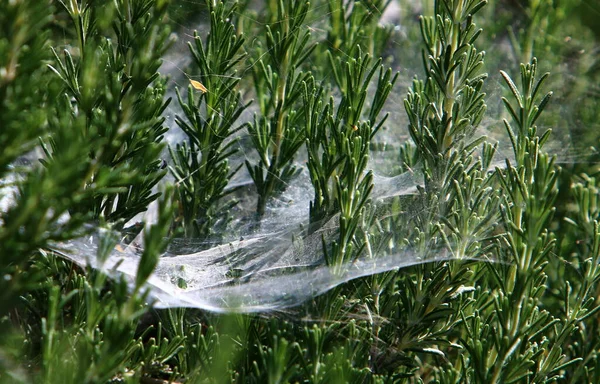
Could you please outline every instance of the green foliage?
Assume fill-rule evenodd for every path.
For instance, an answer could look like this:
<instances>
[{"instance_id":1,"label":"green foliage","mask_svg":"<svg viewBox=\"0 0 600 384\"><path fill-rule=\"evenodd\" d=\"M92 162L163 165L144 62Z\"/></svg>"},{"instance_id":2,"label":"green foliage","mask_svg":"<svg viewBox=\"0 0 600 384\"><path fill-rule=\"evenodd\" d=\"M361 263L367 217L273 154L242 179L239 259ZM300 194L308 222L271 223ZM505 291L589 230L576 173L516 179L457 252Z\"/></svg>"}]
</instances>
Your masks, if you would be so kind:
<instances>
[{"instance_id":1,"label":"green foliage","mask_svg":"<svg viewBox=\"0 0 600 384\"><path fill-rule=\"evenodd\" d=\"M177 91L176 122L186 139L169 149L174 186L159 185L167 171L163 160L167 82L157 71L169 46L168 1L120 0L112 2L19 0L0 3L0 275L0 381L57 383L146 382L243 382L380 383L389 382L486 383L599 382L600 342L598 287L600 276L600 187L594 165L579 165L579 176L550 154L551 131L544 129L557 115L550 86L571 106L581 101L576 117L593 127L597 95L581 84L598 76L594 60L563 51L553 54L560 31L581 7L575 2L528 1L516 8L511 1L441 0L423 3L420 26L405 24L402 34L378 22L389 1L316 0L312 3L276 0L257 3L264 12L250 16L255 4L213 0L190 5L207 17L209 33L196 33L189 45L188 92ZM305 167L314 190L309 209L308 236L326 227L330 232L322 237L323 259L334 272L354 266L353 261L406 253L422 259L449 254L455 261L436 261L353 280L286 312L253 315L217 314L188 309L155 310L146 285L173 235L221 244L236 211L236 189L227 185L241 166L239 147L246 151L245 165L256 188L243 190L257 198L256 225L260 225L268 208ZM376 141L389 125L390 96L400 77L379 57L389 52L388 37L393 36L400 62L416 55L406 47L421 32L423 76L412 81L404 103L409 140L397 144L399 162L391 168L407 170L422 182L413 195L374 200L373 156L387 144ZM504 106L504 133L513 153L501 158L496 142L477 133L489 116L487 104ZM105 265L115 253L137 249L140 262L132 279L90 267ZM84 236L97 244L89 266L77 266L62 256ZM127 245L124 226L156 201L156 223L136 226L142 240ZM558 80L538 69L558 67L567 56L582 76L574 81ZM487 96L488 72L501 64L506 97ZM510 42L513 61L484 54L495 38ZM569 26L578 49L598 44L584 26ZM254 117L247 122L242 115L250 105L247 94L254 98ZM412 21L411 2L404 2L403 24ZM521 60L519 82L508 75Z\"/></svg>"},{"instance_id":2,"label":"green foliage","mask_svg":"<svg viewBox=\"0 0 600 384\"><path fill-rule=\"evenodd\" d=\"M56 9L43 2L18 1L0 4L3 29L0 39L4 57L0 109L2 145L10 149L2 153L2 196L14 200L0 214L0 250L2 339L19 340L28 350L24 361L17 350L1 362L0 371L1 380L53 382L105 382L125 372L131 355L142 346L134 337L138 320L144 312L146 297L141 291L130 296L126 281L108 282L105 274L82 270L57 258L53 251L55 242L64 242L90 233L89 223L98 218L115 222L118 229L157 196L150 192L165 172L160 170L162 123L164 83L158 80L157 71L167 38L166 29L157 27L165 8L153 2L117 2L114 7L72 2ZM147 241L137 282L140 289L164 247L164 229L170 227L170 204L161 203L159 222L150 228L148 234L157 238ZM52 59L50 23L55 15L63 12L70 17L75 34L73 52L66 51L62 60L54 53L55 62L48 66ZM38 137L42 137L46 157L41 164L30 164L25 155L33 148ZM100 31L109 31L111 15L115 15L114 30L120 45L116 49ZM35 362L35 369L24 375L14 361ZM108 11L104 18L96 19L96 11ZM115 244L110 238L104 240L105 249ZM153 365L153 356L144 356L146 363ZM139 378L144 362L138 358ZM133 55L132 50L139 50L145 54ZM24 331L10 335L12 329Z\"/></svg>"},{"instance_id":3,"label":"green foliage","mask_svg":"<svg viewBox=\"0 0 600 384\"><path fill-rule=\"evenodd\" d=\"M365 244L357 244L355 236L373 186L373 176L371 171L367 171L368 156L371 139L384 123L387 116L377 122L378 116L391 89L397 78L397 74L392 77L391 69L384 71L381 60L371 65L371 58L358 50L360 57L344 64L338 59L334 65L341 69L334 71L334 76L342 94L337 109L331 97L328 103L321 98L325 90L321 87L310 91L307 84L304 96L308 159L307 165L315 192L314 200L310 203L310 220L313 225L320 224L339 213L339 238L331 244L331 249L324 245L325 259L331 265L341 264L360 254ZM374 75L379 68L379 75L374 96L369 108L365 108L368 88ZM353 246L357 248L353 253Z\"/></svg>"},{"instance_id":4,"label":"green foliage","mask_svg":"<svg viewBox=\"0 0 600 384\"><path fill-rule=\"evenodd\" d=\"M3 149L0 155L0 179L4 188L17 185L17 180L11 181L12 165L17 158L33 148L36 137L46 131L47 127L43 104L49 95L35 90L50 88L51 80L45 73L45 62L49 57L49 36L45 30L51 19L48 13L48 3L32 1L2 5L2 34L0 38L1 69L0 80L0 118L2 122L0 133L0 144ZM37 281L36 276L24 274L28 258L39 247L54 237L68 237L78 226L60 225L59 217L70 208L71 201L62 201L62 193L56 193L57 187L77 179L81 170L70 168L68 174L62 173L63 180L54 178L58 169L54 168L52 173L36 170L19 186L21 198L18 204L14 205L0 216L0 263L2 275L6 277L0 280L1 296L0 313L4 315L9 311L21 291L29 288ZM49 189L55 193L44 199L40 192ZM5 189L0 192L4 195L11 192ZM70 188L72 184L65 184L64 188ZM25 19L28 23L16 23Z\"/></svg>"},{"instance_id":5,"label":"green foliage","mask_svg":"<svg viewBox=\"0 0 600 384\"><path fill-rule=\"evenodd\" d=\"M310 72L302 71L301 67L315 48L314 43L309 43L310 35L305 28L304 22L308 13L309 3L301 1L291 3L281 0L271 2L271 15L276 18L265 26L266 41L264 47L256 50L256 63L253 67L252 72L260 115L256 115L248 129L259 160L253 164L247 160L246 165L258 191L257 216L264 215L268 200L286 188L287 184L300 170L293 164L294 156L304 142L306 134L303 125L302 99L303 83L313 84L314 79Z\"/></svg>"},{"instance_id":6,"label":"green foliage","mask_svg":"<svg viewBox=\"0 0 600 384\"><path fill-rule=\"evenodd\" d=\"M189 43L190 52L201 75L199 81L201 90L192 84L188 86L187 103L177 91L179 103L185 114L185 120L180 117L176 117L176 123L188 137L187 141L170 150L173 166L171 170L178 185L180 209L181 213L174 228L183 228L184 236L202 239L217 236L226 229L228 211L236 203L223 204L222 199L236 189L226 189L228 181L239 168L231 171L228 160L236 151L232 135L243 126L235 127L236 122L248 104L242 105L241 95L235 91L240 80L236 75L236 66L245 56L239 53L245 38L236 34L232 21L237 11L236 5L228 6L220 2L214 5L207 0L207 7L210 12L210 31L205 45L196 33L194 37L195 46ZM197 102L194 93L201 93Z\"/></svg>"},{"instance_id":7,"label":"green foliage","mask_svg":"<svg viewBox=\"0 0 600 384\"><path fill-rule=\"evenodd\" d=\"M392 0L359 1L327 0L328 25L327 36L323 45L326 54L341 58L356 58L361 56L360 50L374 57L382 55L385 47L391 35L392 29L391 25L380 25L379 19ZM339 67L333 65L328 68L334 70Z\"/></svg>"},{"instance_id":8,"label":"green foliage","mask_svg":"<svg viewBox=\"0 0 600 384\"><path fill-rule=\"evenodd\" d=\"M148 0L126 0L102 5L85 1L80 4L74 1L68 4L60 2L69 18L76 33L75 49L65 49L62 58L54 51L56 64L50 66L63 83L64 90L58 98L56 117L49 120L50 135L43 147L47 157L44 161L45 166L59 159L72 143L58 133L68 124L81 141L93 141L90 151L78 161L96 163L97 170L89 174L87 184L93 184L111 174L121 176L107 182L105 190L79 202L71 207L71 212L92 213L93 217L124 224L146 208L158 195L151 191L165 174L164 165L160 157L163 148L162 139L167 128L162 125L164 121L162 114L170 101L162 101L165 93L165 82L158 74L161 58L168 48L168 30L159 26L166 12L165 6ZM107 15L114 15L115 19L111 26Z\"/></svg>"},{"instance_id":9,"label":"green foliage","mask_svg":"<svg viewBox=\"0 0 600 384\"><path fill-rule=\"evenodd\" d=\"M32 309L47 306L47 313L41 320L41 342L40 349L42 365L39 380L45 383L90 383L114 381L121 378L131 382L149 374L155 374L169 368L164 364L182 348L182 339L174 337L168 340L162 338L160 327L156 337L149 336L154 327L139 331L138 324L146 312L148 299L141 288L153 268L160 253L164 251L164 236L169 227L172 210L168 201L171 197L168 193L161 203L159 222L147 231L144 244L145 248L136 279L134 295L130 295L127 281L120 279L109 283L105 274L88 271L76 271L50 253L43 262L54 264L58 272L63 274L70 268L70 277L61 284L50 277L41 292L34 292L25 298L27 310L22 311L26 317ZM107 284L111 289L106 291Z\"/></svg>"},{"instance_id":10,"label":"green foliage","mask_svg":"<svg viewBox=\"0 0 600 384\"><path fill-rule=\"evenodd\" d=\"M553 330L559 329L565 335L572 331L550 316L549 312L540 306L540 298L544 291L545 275L544 270L548 263L548 259L554 248L555 240L547 230L553 215L553 203L556 196L557 171L551 158L541 150L550 132L538 137L534 123L548 101L550 94L538 101L537 95L546 75L538 81L536 77L537 64L535 60L530 64L521 68L521 91L506 74L502 73L514 96L519 108L514 108L507 99L503 100L511 114L515 128L505 119L505 124L513 145L515 156L515 166L507 160L505 170L497 169L496 173L504 193L500 204L505 230L497 250L501 259L508 260L508 264L488 265L494 279L492 286L497 285L501 288L478 304L490 311L481 311L466 319L468 334L466 347L477 363L468 374L475 380L494 382L513 382L527 378L528 381L551 380L564 367L560 344L551 344ZM487 319L485 327L476 326L482 317ZM477 339L477 348L473 343Z\"/></svg>"}]
</instances>

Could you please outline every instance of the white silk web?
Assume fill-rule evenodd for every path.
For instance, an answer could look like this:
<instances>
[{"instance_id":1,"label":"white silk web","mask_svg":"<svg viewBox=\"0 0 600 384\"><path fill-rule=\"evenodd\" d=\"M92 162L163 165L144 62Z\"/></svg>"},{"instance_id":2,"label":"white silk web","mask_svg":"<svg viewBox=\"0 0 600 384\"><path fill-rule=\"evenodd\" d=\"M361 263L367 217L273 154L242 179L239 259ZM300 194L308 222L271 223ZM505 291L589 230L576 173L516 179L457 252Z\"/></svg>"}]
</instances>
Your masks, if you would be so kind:
<instances>
[{"instance_id":1,"label":"white silk web","mask_svg":"<svg viewBox=\"0 0 600 384\"><path fill-rule=\"evenodd\" d=\"M258 230L245 224L243 218L249 216L256 198L249 175L243 167L231 180L230 187L243 186L239 204L234 214L241 218L230 224L234 230L225 235L221 244L199 244L191 240L174 239L145 286L158 307L192 307L218 312L236 311L243 312L269 311L298 305L349 280L428 262L453 259L457 256L440 246L425 253L407 248L400 242L391 240L371 247L359 258L334 268L326 265L323 256L323 244L334 239L338 229L336 216L322 224L318 230L307 234L309 205L313 192L306 169L270 204ZM411 38L419 28L413 16L419 12L406 1L392 2L380 20L396 25L389 52L395 70L401 75L383 111L391 114L384 128L377 134L375 142L385 144L386 151L373 151L370 161L375 186L372 196L375 206L401 197L407 205L424 179L417 169L398 174L393 171L397 168L399 147L408 139L406 115L403 106L403 100L414 76L422 77L419 42ZM140 259L139 243L119 244L102 264L96 259L101 232L97 235L56 245L56 252L80 265L98 268L116 277L121 276L134 282ZM478 132L489 137L489 141L499 143L495 164L501 167L513 156L501 121L506 115L502 110L500 98L503 93L497 69L503 66L502 60L488 60L487 96L489 111ZM207 32L207 25L201 21L197 25L183 26L177 31L178 42L164 61L161 71L171 79L173 97L175 86L184 91L190 79L185 71L191 60L186 43L192 40L193 30L198 30L201 36ZM583 158L582 149L573 150L570 125L560 119L570 112L561 110L559 105L550 106L560 111L554 122L548 122L554 130L553 141L548 147L564 162L578 162ZM170 130L166 138L172 146L183 140L183 135L174 122L174 115L183 115L175 99L165 113ZM324 35L323 19L308 21L307 26L317 35ZM488 48L488 56L507 54L506 42ZM241 162L252 155L250 150L242 147L237 158L232 158L232 163ZM151 206L144 218L145 222L152 223L156 208ZM249 120L253 112L251 106L241 118ZM3 193L1 205L6 205L9 194ZM377 212L380 217L394 215L390 212ZM299 166L304 167L301 153L297 159Z\"/></svg>"}]
</instances>

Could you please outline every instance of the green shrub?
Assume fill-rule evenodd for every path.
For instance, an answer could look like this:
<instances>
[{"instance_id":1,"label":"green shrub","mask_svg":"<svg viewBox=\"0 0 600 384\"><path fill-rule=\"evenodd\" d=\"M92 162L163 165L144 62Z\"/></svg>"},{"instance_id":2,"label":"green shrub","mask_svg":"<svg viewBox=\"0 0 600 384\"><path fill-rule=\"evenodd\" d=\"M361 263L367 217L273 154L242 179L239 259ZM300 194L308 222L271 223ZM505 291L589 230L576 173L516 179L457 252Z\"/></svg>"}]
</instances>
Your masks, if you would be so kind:
<instances>
[{"instance_id":1,"label":"green shrub","mask_svg":"<svg viewBox=\"0 0 600 384\"><path fill-rule=\"evenodd\" d=\"M424 1L422 8L403 0L398 29L378 23L390 1L236 2L222 1L190 2L187 15L207 18L208 33L195 33L189 45L190 68L186 68L186 86L174 90L178 103L170 104L169 81L158 70L171 45L170 29L183 20L181 9L165 0L65 1L16 0L0 4L0 382L143 382L436 382L440 383L599 382L598 281L600 277L600 196L594 152L564 165L553 153L551 128L567 110L578 124L574 131L582 140L581 150L597 143L598 91L593 85L600 68L592 54L598 37L587 23L572 23L584 6L575 2L529 1L516 6L510 1L444 0ZM286 192L304 174L311 189L305 227L293 231L293 245L322 264L313 271L327 271L332 280L323 288L306 285L306 292L325 292L300 303L288 292L270 292L272 311L243 315L223 306L212 309L162 308L150 279L174 236L208 250L233 238L259 233ZM385 172L403 171L417 181L413 192L378 193L373 160L387 158ZM392 97L404 78L392 69L404 65L422 66L406 91L402 128L389 117L397 102ZM412 255L407 268L388 264L354 279L345 278L353 267L386 263L403 253ZM118 266L105 265L117 251L140 258L130 275L115 273ZM232 264L226 275L229 285L246 290L246 272ZM167 148L165 136L179 128L185 140ZM389 142L385 132L406 129L404 142ZM552 77L541 70L562 71L569 65L573 78ZM231 186L240 172L247 172L251 186ZM273 244L263 233L255 257ZM501 131L483 126L498 113ZM175 112L174 127L165 124L169 105ZM181 277L172 283L185 294L188 282ZM509 43L511 53L498 54L498 41ZM76 243L80 263L69 261ZM495 79L504 84L500 92L490 84ZM422 11L419 30L413 16ZM501 141L480 135L485 130ZM157 219L145 219L149 209Z\"/></svg>"}]
</instances>

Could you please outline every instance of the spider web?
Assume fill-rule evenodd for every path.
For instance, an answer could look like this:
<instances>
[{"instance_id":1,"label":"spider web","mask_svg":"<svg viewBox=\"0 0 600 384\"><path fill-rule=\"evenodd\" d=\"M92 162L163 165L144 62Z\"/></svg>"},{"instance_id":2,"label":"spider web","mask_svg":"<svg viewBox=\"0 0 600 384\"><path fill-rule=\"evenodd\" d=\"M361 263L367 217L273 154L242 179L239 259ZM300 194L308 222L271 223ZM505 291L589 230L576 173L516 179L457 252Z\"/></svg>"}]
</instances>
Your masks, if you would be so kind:
<instances>
[{"instance_id":1,"label":"spider web","mask_svg":"<svg viewBox=\"0 0 600 384\"><path fill-rule=\"evenodd\" d=\"M156 307L192 307L218 312L252 312L276 310L296 306L350 280L433 261L451 260L457 257L442 246L425 252L407 248L399 243L385 244L385 252L370 252L341 266L329 267L323 259L323 244L335 239L337 231L337 216L322 223L317 231L307 233L309 206L313 191L307 171L303 164L306 155L301 152L296 160L302 171L269 206L258 230L245 223L244 218L251 215L256 198L251 179L244 167L231 180L229 187L242 187L234 214L239 218L232 223L232 230L220 244L208 244L189 239L173 239L168 251L161 257L146 287ZM401 74L383 111L390 114L385 126L373 140L387 149L373 152L369 164L375 176L372 197L375 206L393 199L415 196L423 178L418 169L397 173L398 152L401 145L409 139L403 101L414 76L423 77L420 58L420 42L410 38L412 29L419 29L414 16L420 12L419 8L393 1L381 16L382 22L395 25L388 52L393 69ZM56 245L56 252L82 266L89 265L117 277L125 277L133 285L141 256L140 241L129 244L120 243L102 264L96 256L98 245L105 233L100 230L96 235ZM503 167L507 158L511 161L512 151L501 121L506 117L500 102L503 90L497 68L492 66L486 88L489 111L476 134L488 136L490 142L499 142L495 165ZM204 37L208 31L207 23L201 18L196 22L179 26L178 41L164 61L161 71L170 78L171 98L176 88L183 90L194 77L187 72L191 61L186 43L193 40L193 31ZM547 146L564 164L584 161L583 148L574 149L572 131L564 119L544 122L554 128L553 141ZM174 121L174 116L183 114L175 101L165 113L170 128L165 139L173 146L185 138ZM306 27L319 38L325 37L326 12L314 12L321 18L307 21ZM249 148L241 146L237 156L231 159L232 167L254 156ZM506 54L508 43L500 41L497 45L489 47L488 56ZM157 208L152 204L147 213L135 220L153 223ZM242 115L240 123L250 120L257 107L252 106ZM560 111L559 118L570 114L554 104ZM250 70L255 63L248 59L246 70ZM376 212L378 216L395 215L390 212ZM249 132L239 131L242 138ZM251 6L260 7L258 0Z\"/></svg>"}]
</instances>

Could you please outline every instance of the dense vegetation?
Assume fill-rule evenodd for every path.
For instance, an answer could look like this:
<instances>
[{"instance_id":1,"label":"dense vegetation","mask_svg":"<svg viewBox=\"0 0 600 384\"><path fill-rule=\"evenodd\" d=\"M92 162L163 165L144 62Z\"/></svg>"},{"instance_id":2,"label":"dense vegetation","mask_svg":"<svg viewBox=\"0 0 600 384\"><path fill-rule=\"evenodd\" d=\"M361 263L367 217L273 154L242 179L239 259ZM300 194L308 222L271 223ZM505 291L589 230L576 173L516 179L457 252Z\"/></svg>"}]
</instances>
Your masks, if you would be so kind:
<instances>
[{"instance_id":1,"label":"dense vegetation","mask_svg":"<svg viewBox=\"0 0 600 384\"><path fill-rule=\"evenodd\" d=\"M390 0L241 1L171 2L165 0L65 1L16 0L0 2L0 382L83 383L118 382L436 382L441 383L600 382L600 301L600 197L596 151L600 114L598 23L590 15L600 13L600 5L573 0L485 1L471 0L399 1L398 29L379 21ZM155 309L146 282L172 239L187 239L205 248L222 243L228 232L238 232L241 212L246 231L259 231L277 198L305 171L312 187L308 218L299 236L312 236L327 224L332 228L319 249L320 261L337 274L355 260L385 258L407 250L423 258L444 254L439 260L351 280L290 309L256 314L216 313L190 308ZM85 236L95 238L95 266L140 235L144 237L135 279L109 278L101 269L78 265L62 257L61 245ZM171 33L193 18L201 18L207 30L189 37L190 68L185 68L186 85L176 87L173 101L169 96L170 81L158 71L172 44ZM373 158L385 158L385 173L415 173L420 184L414 193L375 199ZM233 176L247 171L252 187L230 187ZM396 128L388 112L403 107L404 126ZM179 128L184 140L169 147L164 136ZM420 68L409 85L396 69ZM137 221L155 203L155 219L145 224ZM177 111L172 128L166 125L167 108ZM252 209L240 203L241 195L251 195ZM404 93L403 106L389 96Z\"/></svg>"}]
</instances>

